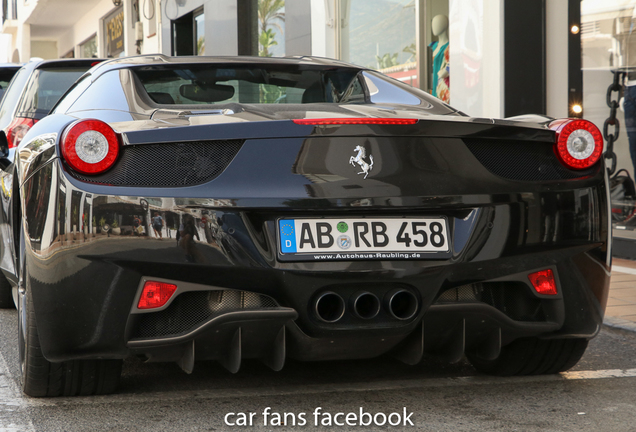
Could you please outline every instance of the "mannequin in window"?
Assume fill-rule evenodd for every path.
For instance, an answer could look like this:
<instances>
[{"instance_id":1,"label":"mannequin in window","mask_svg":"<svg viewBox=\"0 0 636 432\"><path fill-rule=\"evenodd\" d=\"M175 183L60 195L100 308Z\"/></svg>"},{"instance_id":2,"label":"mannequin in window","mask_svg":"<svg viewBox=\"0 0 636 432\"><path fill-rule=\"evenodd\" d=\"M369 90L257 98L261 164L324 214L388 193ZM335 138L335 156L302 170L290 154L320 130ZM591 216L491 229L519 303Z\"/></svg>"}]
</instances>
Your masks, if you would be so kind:
<instances>
[{"instance_id":1,"label":"mannequin in window","mask_svg":"<svg viewBox=\"0 0 636 432\"><path fill-rule=\"evenodd\" d=\"M636 72L630 72L626 74L623 84L623 97L620 101L620 107L624 112L625 126L627 134L631 159L634 170L633 172L636 173Z\"/></svg>"},{"instance_id":2,"label":"mannequin in window","mask_svg":"<svg viewBox=\"0 0 636 432\"><path fill-rule=\"evenodd\" d=\"M447 103L450 102L449 83L449 44L448 31L449 21L447 16L443 15L436 15L432 21L432 29L433 35L438 37L437 41L433 42L430 46L432 50L433 64L433 72L432 95Z\"/></svg>"},{"instance_id":3,"label":"mannequin in window","mask_svg":"<svg viewBox=\"0 0 636 432\"><path fill-rule=\"evenodd\" d=\"M633 25L636 24L636 8L634 8L630 27L627 29L626 38L621 47L623 60L621 66L627 67L627 72L624 77L623 86L623 96L620 101L620 107L624 112L625 126L628 139L630 154L634 170L632 174L636 174L636 30Z\"/></svg>"}]
</instances>

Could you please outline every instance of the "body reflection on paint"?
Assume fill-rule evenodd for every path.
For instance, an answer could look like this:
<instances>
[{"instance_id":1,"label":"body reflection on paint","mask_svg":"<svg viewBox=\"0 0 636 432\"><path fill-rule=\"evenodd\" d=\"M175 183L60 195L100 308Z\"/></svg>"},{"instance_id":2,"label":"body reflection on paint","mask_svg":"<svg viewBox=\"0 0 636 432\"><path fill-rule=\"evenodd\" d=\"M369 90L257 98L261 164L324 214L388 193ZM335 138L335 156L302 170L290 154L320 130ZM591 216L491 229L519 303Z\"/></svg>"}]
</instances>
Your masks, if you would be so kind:
<instances>
[{"instance_id":1,"label":"body reflection on paint","mask_svg":"<svg viewBox=\"0 0 636 432\"><path fill-rule=\"evenodd\" d=\"M196 228L194 218L190 215L185 215L184 218L183 229L179 229L180 238L176 239L180 248L184 249L186 260L190 262L202 262L202 255L198 253L194 240L194 238L200 241L200 238Z\"/></svg>"}]
</instances>

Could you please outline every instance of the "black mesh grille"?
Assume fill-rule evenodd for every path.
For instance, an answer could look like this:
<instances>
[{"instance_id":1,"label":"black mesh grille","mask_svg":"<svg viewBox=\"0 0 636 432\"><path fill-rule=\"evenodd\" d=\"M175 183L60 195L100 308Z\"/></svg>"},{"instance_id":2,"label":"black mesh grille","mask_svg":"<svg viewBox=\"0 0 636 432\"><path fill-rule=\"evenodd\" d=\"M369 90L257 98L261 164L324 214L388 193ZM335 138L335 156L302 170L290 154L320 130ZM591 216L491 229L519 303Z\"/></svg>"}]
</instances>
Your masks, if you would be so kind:
<instances>
[{"instance_id":1,"label":"black mesh grille","mask_svg":"<svg viewBox=\"0 0 636 432\"><path fill-rule=\"evenodd\" d=\"M545 317L542 305L541 300L529 293L529 287L521 282L499 282L495 283L481 283L465 285L444 291L437 300L435 304L464 303L484 303L496 308L514 320L521 321L545 321Z\"/></svg>"},{"instance_id":2,"label":"black mesh grille","mask_svg":"<svg viewBox=\"0 0 636 432\"><path fill-rule=\"evenodd\" d=\"M170 306L162 311L138 315L132 337L138 339L173 336L185 333L193 329L215 317L229 312L253 310L273 309L278 308L277 303L270 297L249 292L232 290L217 290L215 291L199 291L182 293L176 297Z\"/></svg>"},{"instance_id":3,"label":"black mesh grille","mask_svg":"<svg viewBox=\"0 0 636 432\"><path fill-rule=\"evenodd\" d=\"M489 171L498 176L508 179L522 181L542 181L572 179L593 175L598 169L598 165L584 170L575 171L566 169L558 160L553 151L553 145L549 143L530 141L503 141L480 139L465 139L464 142L473 154Z\"/></svg>"},{"instance_id":4,"label":"black mesh grille","mask_svg":"<svg viewBox=\"0 0 636 432\"><path fill-rule=\"evenodd\" d=\"M222 173L236 155L243 144L245 140L233 140L231 141L209 141L174 143L133 145L122 147L119 160L111 170L99 176L86 176L76 173L72 173L77 179L88 182L118 186L159 187L167 187L190 186L204 183L212 180Z\"/></svg>"},{"instance_id":5,"label":"black mesh grille","mask_svg":"<svg viewBox=\"0 0 636 432\"><path fill-rule=\"evenodd\" d=\"M469 303L480 302L481 295L483 291L483 284L469 284L447 290L441 294L436 303L454 303L458 302L465 303Z\"/></svg>"}]
</instances>

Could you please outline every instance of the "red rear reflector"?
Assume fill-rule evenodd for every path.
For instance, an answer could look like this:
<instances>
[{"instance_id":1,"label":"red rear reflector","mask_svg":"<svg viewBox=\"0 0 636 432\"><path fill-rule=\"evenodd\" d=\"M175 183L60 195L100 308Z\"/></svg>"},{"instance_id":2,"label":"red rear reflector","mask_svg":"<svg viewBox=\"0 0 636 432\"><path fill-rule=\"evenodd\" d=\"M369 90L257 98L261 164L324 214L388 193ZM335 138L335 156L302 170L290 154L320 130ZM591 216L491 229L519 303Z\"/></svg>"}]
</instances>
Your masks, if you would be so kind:
<instances>
[{"instance_id":1,"label":"red rear reflector","mask_svg":"<svg viewBox=\"0 0 636 432\"><path fill-rule=\"evenodd\" d=\"M389 118L323 118L321 119L294 119L293 122L302 125L327 125L370 124L393 125L412 125L417 123L419 119Z\"/></svg>"},{"instance_id":2,"label":"red rear reflector","mask_svg":"<svg viewBox=\"0 0 636 432\"><path fill-rule=\"evenodd\" d=\"M160 282L152 281L146 281L138 304L138 309L148 309L159 308L165 305L175 292L177 288L177 285Z\"/></svg>"},{"instance_id":3,"label":"red rear reflector","mask_svg":"<svg viewBox=\"0 0 636 432\"><path fill-rule=\"evenodd\" d=\"M16 147L19 145L23 138L30 129L37 121L37 120L29 118L17 117L16 116L6 129L6 135L9 147L10 148Z\"/></svg>"},{"instance_id":4,"label":"red rear reflector","mask_svg":"<svg viewBox=\"0 0 636 432\"><path fill-rule=\"evenodd\" d=\"M545 295L557 295L557 289L556 284L553 272L550 268L545 270L539 271L528 275L528 278L537 292L537 293Z\"/></svg>"}]
</instances>

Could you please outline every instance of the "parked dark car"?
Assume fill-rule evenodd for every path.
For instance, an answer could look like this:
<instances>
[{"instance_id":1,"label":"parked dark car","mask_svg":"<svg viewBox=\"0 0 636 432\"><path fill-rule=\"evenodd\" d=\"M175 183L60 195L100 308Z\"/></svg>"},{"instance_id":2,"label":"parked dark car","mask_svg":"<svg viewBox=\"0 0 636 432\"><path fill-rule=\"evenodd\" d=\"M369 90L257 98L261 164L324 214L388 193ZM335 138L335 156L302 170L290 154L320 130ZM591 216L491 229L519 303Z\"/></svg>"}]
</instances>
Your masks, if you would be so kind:
<instances>
[{"instance_id":1,"label":"parked dark car","mask_svg":"<svg viewBox=\"0 0 636 432\"><path fill-rule=\"evenodd\" d=\"M13 154L4 141L2 236L2 268L19 296L19 355L24 393L34 396L102 394L116 390L123 359L134 355L150 361L175 362L190 373L196 360L216 360L235 373L244 358L257 358L276 371L283 367L286 357L302 360L364 359L388 354L409 364L419 364L425 351L455 363L465 355L480 372L509 375L556 373L574 366L600 328L607 298L611 260L609 205L601 135L593 123L577 119L521 121L470 118L427 94L371 70L336 61L314 58L171 58L159 55L112 60L99 64L78 80L47 117L33 125Z\"/></svg>"},{"instance_id":2,"label":"parked dark car","mask_svg":"<svg viewBox=\"0 0 636 432\"><path fill-rule=\"evenodd\" d=\"M13 77L21 67L21 64L7 63L0 63L0 100L1 100L10 82Z\"/></svg>"},{"instance_id":3,"label":"parked dark car","mask_svg":"<svg viewBox=\"0 0 636 432\"><path fill-rule=\"evenodd\" d=\"M8 147L8 153L4 155L9 159L13 158L13 148L17 146L28 131L35 123L45 117L63 94L69 89L71 85L91 67L99 62L94 59L73 59L71 60L36 60L23 65L12 66L6 77L11 73L13 78L10 82L0 102L0 129L7 141ZM17 298L12 295L11 284L0 274L0 308L13 308ZM2 250L1 255L6 258L8 251ZM0 69L0 85L4 78Z\"/></svg>"},{"instance_id":4,"label":"parked dark car","mask_svg":"<svg viewBox=\"0 0 636 432\"><path fill-rule=\"evenodd\" d=\"M45 117L60 98L78 78L99 61L94 59L60 59L56 60L42 60L30 62L20 68L0 104L0 127L5 133L10 147L17 146L28 130L38 121Z\"/></svg>"}]
</instances>

